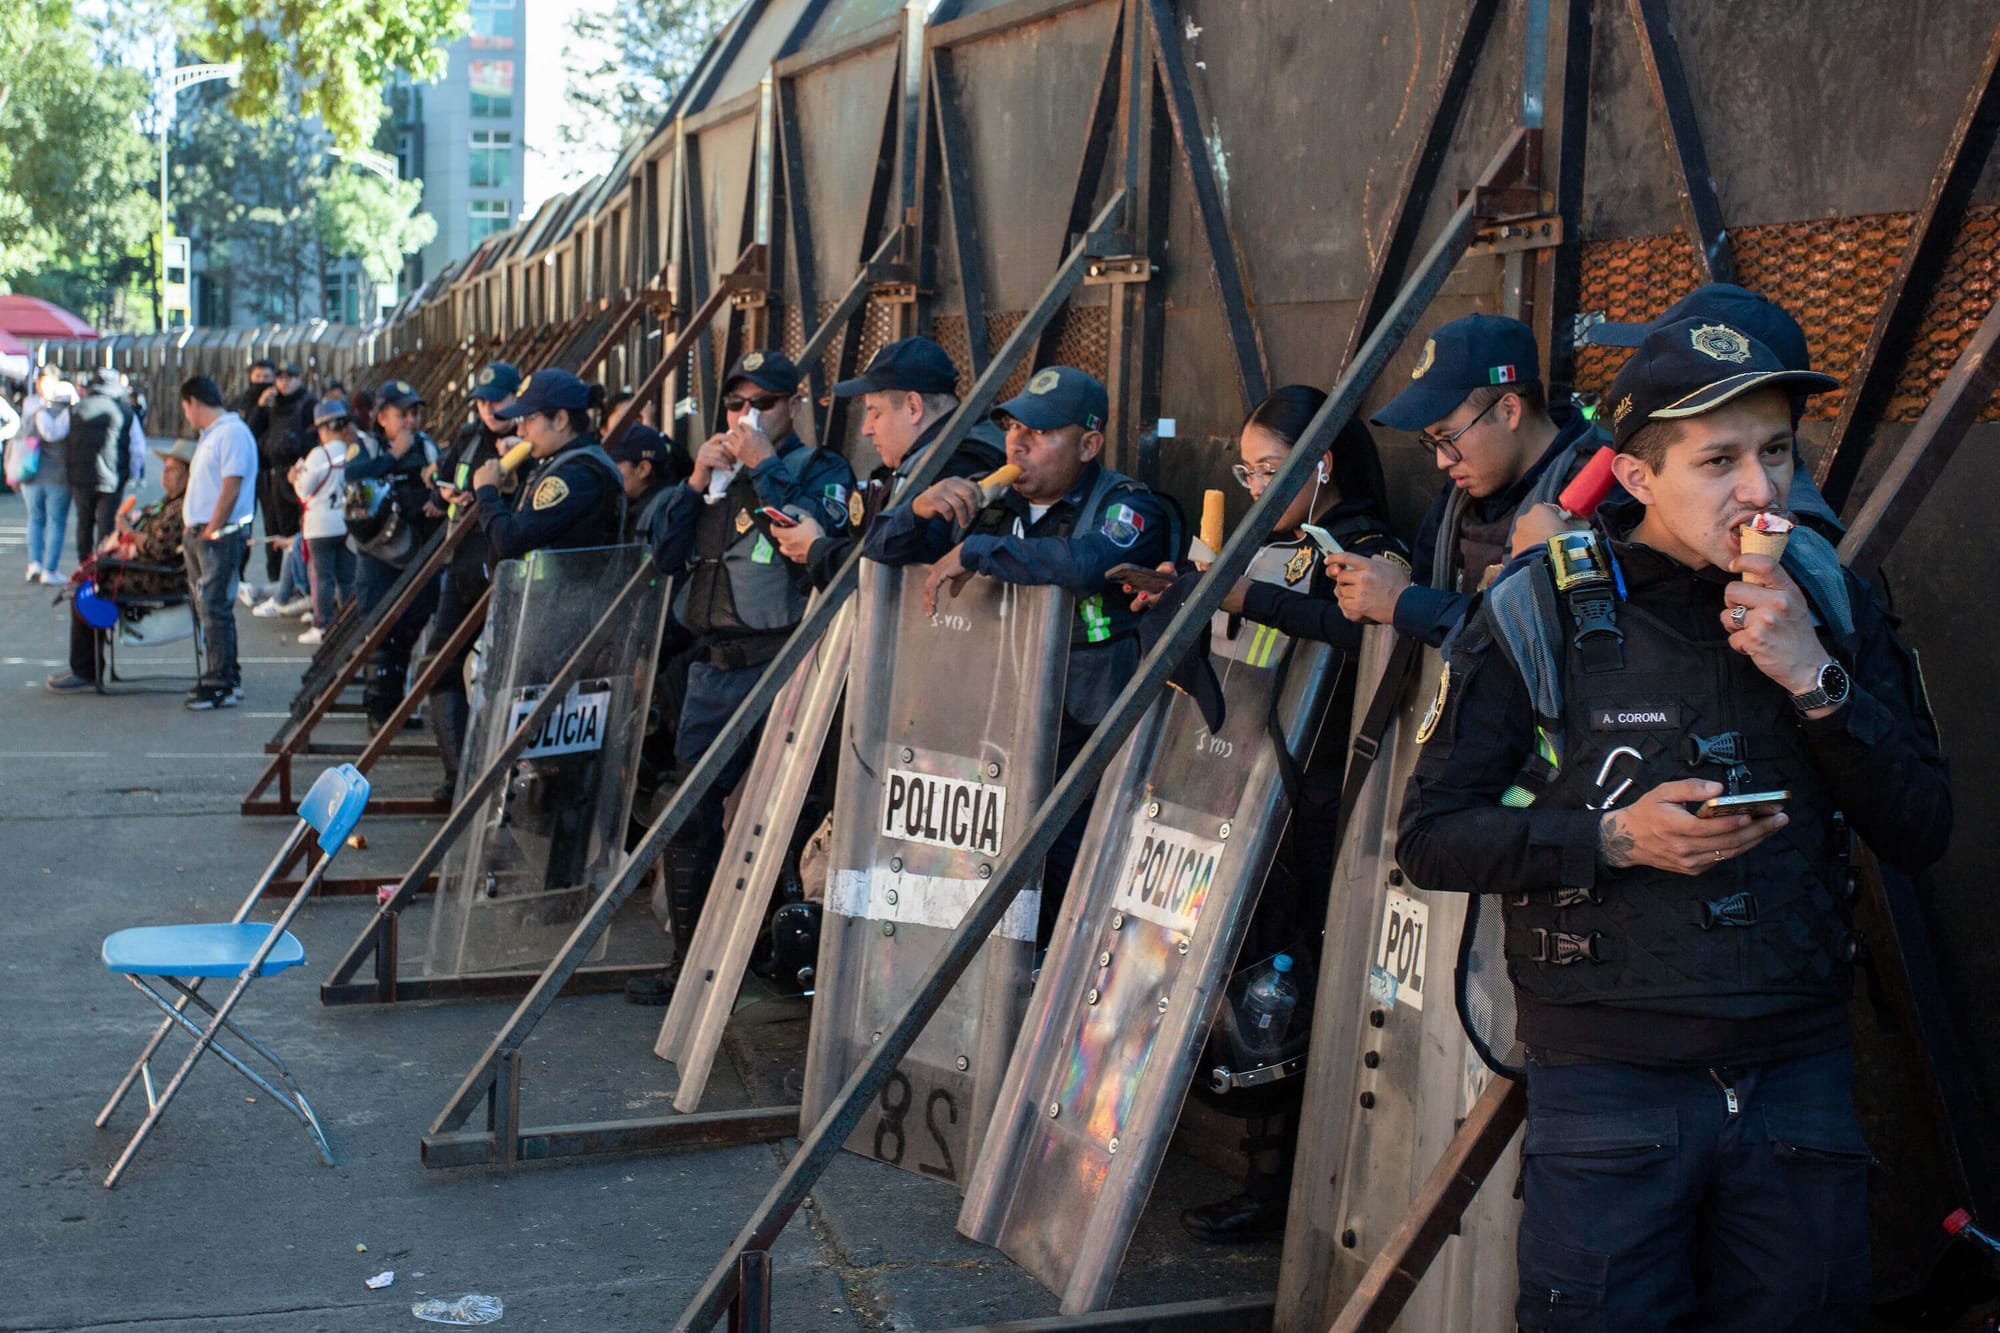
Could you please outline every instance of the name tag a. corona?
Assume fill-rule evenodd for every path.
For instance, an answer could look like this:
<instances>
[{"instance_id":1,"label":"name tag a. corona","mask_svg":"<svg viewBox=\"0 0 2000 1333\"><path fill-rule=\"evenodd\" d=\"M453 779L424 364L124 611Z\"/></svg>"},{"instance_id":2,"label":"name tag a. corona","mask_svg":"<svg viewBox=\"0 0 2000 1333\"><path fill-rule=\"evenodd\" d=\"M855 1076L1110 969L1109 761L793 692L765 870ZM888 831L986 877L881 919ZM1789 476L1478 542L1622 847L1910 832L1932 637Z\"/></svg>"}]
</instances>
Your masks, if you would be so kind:
<instances>
[{"instance_id":1,"label":"name tag a. corona","mask_svg":"<svg viewBox=\"0 0 2000 1333\"><path fill-rule=\"evenodd\" d=\"M881 836L992 856L1000 855L1006 788L904 769L889 769L885 785Z\"/></svg>"}]
</instances>

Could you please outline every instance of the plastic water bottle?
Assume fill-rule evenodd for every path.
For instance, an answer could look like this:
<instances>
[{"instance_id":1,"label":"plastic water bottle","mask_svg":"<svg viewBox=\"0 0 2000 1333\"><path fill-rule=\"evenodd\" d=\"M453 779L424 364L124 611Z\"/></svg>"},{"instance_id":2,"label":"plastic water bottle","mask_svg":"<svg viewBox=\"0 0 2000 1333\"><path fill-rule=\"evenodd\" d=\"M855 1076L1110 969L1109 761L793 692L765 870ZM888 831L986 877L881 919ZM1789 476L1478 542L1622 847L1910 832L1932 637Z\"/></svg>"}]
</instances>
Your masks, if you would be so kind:
<instances>
[{"instance_id":1,"label":"plastic water bottle","mask_svg":"<svg viewBox=\"0 0 2000 1333\"><path fill-rule=\"evenodd\" d=\"M1968 1210L1958 1209L1943 1220L1942 1227L1949 1234L1975 1247L1982 1255L1989 1270L2000 1274L2000 1240L1974 1224Z\"/></svg>"},{"instance_id":2,"label":"plastic water bottle","mask_svg":"<svg viewBox=\"0 0 2000 1333\"><path fill-rule=\"evenodd\" d=\"M1293 961L1289 955L1280 953L1272 959L1270 966L1251 980L1241 1001L1239 1026L1244 1043L1254 1051L1275 1052L1284 1045L1292 1018L1299 1001L1298 987L1291 975Z\"/></svg>"}]
</instances>

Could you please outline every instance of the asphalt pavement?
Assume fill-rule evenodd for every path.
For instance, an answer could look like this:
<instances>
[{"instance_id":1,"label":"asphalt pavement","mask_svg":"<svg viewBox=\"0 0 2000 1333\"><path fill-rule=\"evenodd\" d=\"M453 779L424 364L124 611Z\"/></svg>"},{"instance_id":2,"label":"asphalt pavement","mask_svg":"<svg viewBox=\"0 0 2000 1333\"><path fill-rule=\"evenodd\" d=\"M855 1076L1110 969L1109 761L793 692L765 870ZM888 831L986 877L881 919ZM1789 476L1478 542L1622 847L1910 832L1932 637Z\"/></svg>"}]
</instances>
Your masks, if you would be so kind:
<instances>
[{"instance_id":1,"label":"asphalt pavement","mask_svg":"<svg viewBox=\"0 0 2000 1333\"><path fill-rule=\"evenodd\" d=\"M111 696L54 696L41 682L66 664L66 607L50 604L56 589L23 583L25 514L19 496L0 493L0 890L9 908L0 919L0 1147L15 1179L0 1232L0 1330L418 1330L412 1303L476 1292L501 1298L506 1328L651 1331L670 1324L771 1184L795 1141L701 1152L610 1157L524 1168L424 1169L417 1140L513 1007L508 1001L323 1008L316 986L373 911L366 898L316 899L296 919L308 964L255 984L238 1012L244 1026L286 1057L331 1134L337 1165L325 1168L297 1122L217 1059L202 1062L116 1190L100 1184L145 1107L136 1090L104 1131L92 1120L154 1026L157 1011L99 961L102 938L125 926L227 918L287 833L289 821L237 813L311 651L295 641L300 624L238 616L247 697L239 708L196 714L180 707L192 659L185 642L127 655L124 671L162 675ZM1000 1253L957 1236L952 1186L844 1155L774 1248L774 1321L781 1330L927 1329L1054 1314L1056 1299ZM524 1124L667 1114L676 1074L650 1053L662 1012L603 996L560 999L525 1048ZM1276 1244L1220 1251L1183 1240L1173 1219L1181 1207L1228 1192L1227 1176L1178 1153L1170 1155L1114 1298L1121 1305L1256 1293L1275 1286ZM724 1109L796 1099L806 1007L775 1002L739 1009L703 1109ZM394 880L428 836L434 820L367 818L368 849L344 852L339 873ZM438 779L434 760L386 760L375 775L377 793L426 794ZM329 734L360 738L359 722L335 719ZM371 1291L364 1280L392 1269L394 1285Z\"/></svg>"}]
</instances>

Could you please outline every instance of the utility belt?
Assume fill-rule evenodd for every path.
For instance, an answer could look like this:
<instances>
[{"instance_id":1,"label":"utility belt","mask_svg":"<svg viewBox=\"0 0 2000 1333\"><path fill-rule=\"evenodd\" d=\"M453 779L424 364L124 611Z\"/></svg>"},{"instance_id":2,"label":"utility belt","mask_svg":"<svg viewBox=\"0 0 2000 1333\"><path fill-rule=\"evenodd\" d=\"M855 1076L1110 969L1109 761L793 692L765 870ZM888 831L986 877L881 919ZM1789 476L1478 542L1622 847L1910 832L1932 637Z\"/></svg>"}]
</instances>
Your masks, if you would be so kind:
<instances>
[{"instance_id":1,"label":"utility belt","mask_svg":"<svg viewBox=\"0 0 2000 1333\"><path fill-rule=\"evenodd\" d=\"M777 657L790 637L790 629L767 634L710 643L705 648L708 663L720 669L740 670L764 665Z\"/></svg>"}]
</instances>

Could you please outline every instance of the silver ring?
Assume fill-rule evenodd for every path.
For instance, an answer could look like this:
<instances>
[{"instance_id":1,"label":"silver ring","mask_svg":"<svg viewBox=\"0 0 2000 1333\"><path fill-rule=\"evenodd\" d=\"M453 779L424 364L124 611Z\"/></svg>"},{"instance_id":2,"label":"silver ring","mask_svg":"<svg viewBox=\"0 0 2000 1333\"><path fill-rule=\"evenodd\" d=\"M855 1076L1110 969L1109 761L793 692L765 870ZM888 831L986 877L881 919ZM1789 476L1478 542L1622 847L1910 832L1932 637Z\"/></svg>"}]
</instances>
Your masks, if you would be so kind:
<instances>
[{"instance_id":1,"label":"silver ring","mask_svg":"<svg viewBox=\"0 0 2000 1333\"><path fill-rule=\"evenodd\" d=\"M1719 849L1714 851L1714 855L1715 861L1719 863L1724 860L1724 852Z\"/></svg>"},{"instance_id":2,"label":"silver ring","mask_svg":"<svg viewBox=\"0 0 2000 1333\"><path fill-rule=\"evenodd\" d=\"M1747 618L1747 608L1743 606L1734 606L1730 612L1730 618L1733 626L1739 629L1743 627Z\"/></svg>"}]
</instances>

